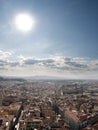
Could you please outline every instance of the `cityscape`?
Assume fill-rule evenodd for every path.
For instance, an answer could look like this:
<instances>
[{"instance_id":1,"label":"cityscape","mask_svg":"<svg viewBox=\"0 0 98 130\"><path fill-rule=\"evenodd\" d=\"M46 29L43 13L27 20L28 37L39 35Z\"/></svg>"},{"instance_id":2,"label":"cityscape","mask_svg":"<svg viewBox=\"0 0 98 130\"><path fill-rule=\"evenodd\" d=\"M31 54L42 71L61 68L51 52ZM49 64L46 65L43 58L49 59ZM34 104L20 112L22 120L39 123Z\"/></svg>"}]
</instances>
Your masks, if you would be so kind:
<instances>
[{"instance_id":1,"label":"cityscape","mask_svg":"<svg viewBox=\"0 0 98 130\"><path fill-rule=\"evenodd\" d=\"M98 0L0 0L0 130L98 130Z\"/></svg>"},{"instance_id":2,"label":"cityscape","mask_svg":"<svg viewBox=\"0 0 98 130\"><path fill-rule=\"evenodd\" d=\"M98 80L70 80L42 79L29 79L15 78L1 77L0 80L0 130L98 130Z\"/></svg>"}]
</instances>

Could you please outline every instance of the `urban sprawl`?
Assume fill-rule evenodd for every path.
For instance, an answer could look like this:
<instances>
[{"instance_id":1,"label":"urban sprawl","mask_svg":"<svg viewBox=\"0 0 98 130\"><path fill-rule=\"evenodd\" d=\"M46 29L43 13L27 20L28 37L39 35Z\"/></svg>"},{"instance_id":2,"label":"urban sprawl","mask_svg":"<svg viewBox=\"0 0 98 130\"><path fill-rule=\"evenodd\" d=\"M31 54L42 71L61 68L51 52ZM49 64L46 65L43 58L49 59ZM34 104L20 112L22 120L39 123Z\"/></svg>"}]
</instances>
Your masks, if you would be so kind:
<instances>
[{"instance_id":1,"label":"urban sprawl","mask_svg":"<svg viewBox=\"0 0 98 130\"><path fill-rule=\"evenodd\" d=\"M30 79L26 79L8 78L0 77L0 130L98 130L98 81L96 80L52 80Z\"/></svg>"}]
</instances>

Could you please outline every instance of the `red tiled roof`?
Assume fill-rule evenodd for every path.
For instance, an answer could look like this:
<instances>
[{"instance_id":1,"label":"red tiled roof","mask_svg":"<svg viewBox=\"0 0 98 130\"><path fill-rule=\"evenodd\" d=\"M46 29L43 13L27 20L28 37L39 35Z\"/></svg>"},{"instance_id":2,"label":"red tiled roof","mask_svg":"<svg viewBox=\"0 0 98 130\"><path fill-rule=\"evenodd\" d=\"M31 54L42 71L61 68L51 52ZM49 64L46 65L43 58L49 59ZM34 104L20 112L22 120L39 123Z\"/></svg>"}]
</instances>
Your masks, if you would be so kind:
<instances>
[{"instance_id":1,"label":"red tiled roof","mask_svg":"<svg viewBox=\"0 0 98 130\"><path fill-rule=\"evenodd\" d=\"M77 122L80 122L79 118L73 113L71 111L67 110L66 112L65 110L65 114L66 114L71 118Z\"/></svg>"}]
</instances>

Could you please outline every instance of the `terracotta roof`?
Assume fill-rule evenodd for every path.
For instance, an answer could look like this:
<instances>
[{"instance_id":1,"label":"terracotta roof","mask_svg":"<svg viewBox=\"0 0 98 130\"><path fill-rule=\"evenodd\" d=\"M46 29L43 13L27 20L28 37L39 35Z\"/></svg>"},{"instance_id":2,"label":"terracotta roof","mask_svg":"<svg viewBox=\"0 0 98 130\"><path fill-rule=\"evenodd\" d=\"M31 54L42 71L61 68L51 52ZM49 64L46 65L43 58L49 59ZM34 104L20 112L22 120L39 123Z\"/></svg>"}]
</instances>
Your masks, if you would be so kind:
<instances>
[{"instance_id":1,"label":"terracotta roof","mask_svg":"<svg viewBox=\"0 0 98 130\"><path fill-rule=\"evenodd\" d=\"M66 113L64 114L66 114L75 121L79 123L80 123L80 121L78 117L72 112L68 110L64 112Z\"/></svg>"}]
</instances>

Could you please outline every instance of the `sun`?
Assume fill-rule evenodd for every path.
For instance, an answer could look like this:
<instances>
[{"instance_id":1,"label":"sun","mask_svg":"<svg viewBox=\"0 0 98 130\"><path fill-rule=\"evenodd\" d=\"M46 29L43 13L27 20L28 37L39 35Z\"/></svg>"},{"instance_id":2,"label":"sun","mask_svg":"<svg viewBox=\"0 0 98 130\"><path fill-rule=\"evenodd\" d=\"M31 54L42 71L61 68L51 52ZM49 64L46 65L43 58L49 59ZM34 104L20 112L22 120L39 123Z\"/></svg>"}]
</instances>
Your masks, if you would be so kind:
<instances>
[{"instance_id":1,"label":"sun","mask_svg":"<svg viewBox=\"0 0 98 130\"><path fill-rule=\"evenodd\" d=\"M27 32L31 30L32 30L32 29L34 26L35 21L34 20L32 16L28 14L24 13L23 13L16 15L14 21L16 29L17 29L22 32Z\"/></svg>"}]
</instances>

